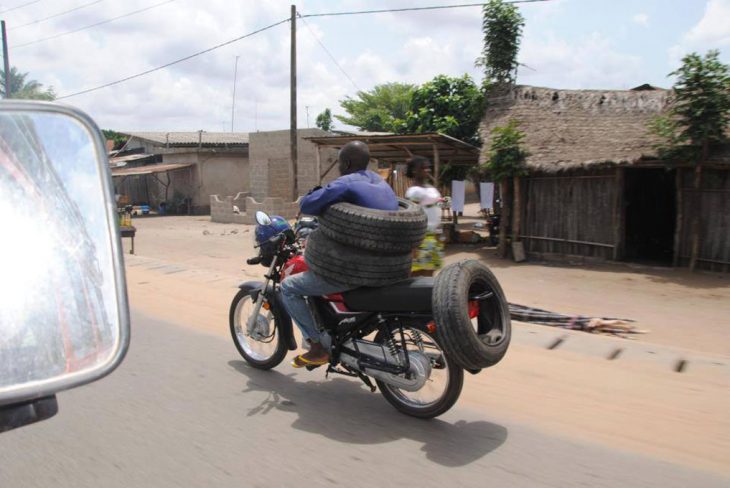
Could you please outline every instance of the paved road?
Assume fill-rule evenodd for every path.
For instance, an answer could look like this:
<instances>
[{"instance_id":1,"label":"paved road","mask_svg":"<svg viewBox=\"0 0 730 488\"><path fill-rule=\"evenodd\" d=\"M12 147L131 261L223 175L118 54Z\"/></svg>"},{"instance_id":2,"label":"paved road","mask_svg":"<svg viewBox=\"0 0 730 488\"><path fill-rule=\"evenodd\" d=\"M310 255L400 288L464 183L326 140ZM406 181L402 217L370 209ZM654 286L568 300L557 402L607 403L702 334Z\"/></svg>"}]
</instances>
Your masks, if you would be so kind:
<instances>
[{"instance_id":1,"label":"paved road","mask_svg":"<svg viewBox=\"0 0 730 488\"><path fill-rule=\"evenodd\" d=\"M730 487L730 479L599 446L550 436L520 425L505 423L496 412L477 412L458 406L438 420L420 421L399 415L377 394L372 394L351 379L336 378L325 381L320 373L295 372L284 365L271 372L259 372L245 366L228 340L135 315L131 351L120 369L98 383L60 394L61 413L51 420L0 435L0 487L76 487L149 487L366 486L545 486Z\"/></svg>"}]
</instances>

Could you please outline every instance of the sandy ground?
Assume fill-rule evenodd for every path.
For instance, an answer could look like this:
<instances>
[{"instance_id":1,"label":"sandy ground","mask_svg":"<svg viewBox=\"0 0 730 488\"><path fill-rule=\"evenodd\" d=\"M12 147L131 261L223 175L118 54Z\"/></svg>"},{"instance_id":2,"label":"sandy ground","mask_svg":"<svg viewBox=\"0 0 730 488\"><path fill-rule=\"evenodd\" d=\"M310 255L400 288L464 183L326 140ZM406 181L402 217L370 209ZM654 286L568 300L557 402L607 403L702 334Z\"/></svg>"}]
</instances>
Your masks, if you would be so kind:
<instances>
[{"instance_id":1,"label":"sandy ground","mask_svg":"<svg viewBox=\"0 0 730 488\"><path fill-rule=\"evenodd\" d=\"M647 368L632 362L612 361L565 351L550 351L514 343L505 361L485 373L469 377L459 404L479 411L487 398L494 415L512 419L561 436L569 436L699 468L730 474L730 441L730 378L726 375L701 375L691 370L684 374ZM730 282L726 276L692 275L674 271L612 266L585 268L536 264L516 264L497 259L489 250L452 249L449 259L480 258L491 266L502 283L510 301L560 312L622 316L638 320L641 326L653 330L646 340L730 356L730 346L723 331L730 315ZM127 266L131 307L155 317L218 335L228 335L228 309L237 281L259 278L264 268L245 266L244 259L253 255L250 226L211 223L208 217L137 218L136 256L128 259ZM315 371L317 381L324 378Z\"/></svg>"},{"instance_id":2,"label":"sandy ground","mask_svg":"<svg viewBox=\"0 0 730 488\"><path fill-rule=\"evenodd\" d=\"M500 281L510 302L549 310L560 313L618 317L636 320L639 327L651 331L640 340L711 353L730 355L730 341L726 339L730 324L730 275L699 273L692 274L687 271L616 264L589 267L540 263L516 263L498 258L492 249L464 245L450 247L447 262L465 259L480 259L490 266ZM246 267L245 259L256 254L252 246L252 226L212 223L207 216L192 217L137 218L133 221L139 232L135 241L137 255L158 259L191 268L211 270L226 275L259 277L264 269ZM124 239L124 246L128 249L129 239Z\"/></svg>"}]
</instances>

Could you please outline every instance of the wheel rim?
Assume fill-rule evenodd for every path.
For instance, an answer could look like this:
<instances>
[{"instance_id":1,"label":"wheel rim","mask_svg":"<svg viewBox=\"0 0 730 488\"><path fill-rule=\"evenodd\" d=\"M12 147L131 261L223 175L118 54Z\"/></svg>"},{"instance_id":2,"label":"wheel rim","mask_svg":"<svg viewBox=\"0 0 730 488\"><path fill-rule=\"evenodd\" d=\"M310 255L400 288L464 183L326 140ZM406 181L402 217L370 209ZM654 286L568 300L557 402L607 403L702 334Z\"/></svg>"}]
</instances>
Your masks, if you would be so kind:
<instances>
[{"instance_id":1,"label":"wheel rim","mask_svg":"<svg viewBox=\"0 0 730 488\"><path fill-rule=\"evenodd\" d=\"M429 378L421 389L415 392L405 391L385 383L382 387L386 389L402 403L412 408L421 409L427 409L439 404L447 394L450 382L450 368L443 351L433 337L427 333L420 330L416 332L422 337L423 351L431 360L431 373ZM403 328L406 336L406 348L410 351L420 351L419 347L414 340L413 329Z\"/></svg>"},{"instance_id":2,"label":"wheel rim","mask_svg":"<svg viewBox=\"0 0 730 488\"><path fill-rule=\"evenodd\" d=\"M483 297L478 300L479 310L477 316L471 319L472 326L476 332L480 340L490 347L497 346L507 338L506 325L503 320L500 300L499 296L487 283L479 282L475 282L471 287L469 291L469 296L472 297L478 296Z\"/></svg>"},{"instance_id":3,"label":"wheel rim","mask_svg":"<svg viewBox=\"0 0 730 488\"><path fill-rule=\"evenodd\" d=\"M267 312L263 315L269 323L270 335L263 341L255 339L247 334L247 320L253 314L254 304L252 296L248 295L241 298L237 303L234 314L234 320L235 340L242 349L251 359L261 362L268 360L275 354L278 344L278 331L275 325L274 317L271 310L266 311L262 308L261 312Z\"/></svg>"}]
</instances>

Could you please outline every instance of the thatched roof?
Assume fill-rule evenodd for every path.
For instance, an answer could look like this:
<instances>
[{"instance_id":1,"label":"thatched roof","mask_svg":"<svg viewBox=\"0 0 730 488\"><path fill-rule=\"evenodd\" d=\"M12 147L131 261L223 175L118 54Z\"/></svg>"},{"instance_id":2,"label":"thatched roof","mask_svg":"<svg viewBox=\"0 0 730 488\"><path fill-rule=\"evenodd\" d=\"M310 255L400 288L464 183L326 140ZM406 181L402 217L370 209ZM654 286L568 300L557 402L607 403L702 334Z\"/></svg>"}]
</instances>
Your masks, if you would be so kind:
<instances>
[{"instance_id":1,"label":"thatched roof","mask_svg":"<svg viewBox=\"0 0 730 488\"><path fill-rule=\"evenodd\" d=\"M491 99L480 129L483 145L480 155L480 164L487 160L492 128L503 125L515 118L526 135L525 143L530 154L527 163L531 170L552 172L606 164L633 164L643 158L651 158L654 154L653 145L656 141L648 131L647 122L666 109L669 91L661 89L623 90L563 90L526 86L516 86L508 94Z\"/></svg>"}]
</instances>

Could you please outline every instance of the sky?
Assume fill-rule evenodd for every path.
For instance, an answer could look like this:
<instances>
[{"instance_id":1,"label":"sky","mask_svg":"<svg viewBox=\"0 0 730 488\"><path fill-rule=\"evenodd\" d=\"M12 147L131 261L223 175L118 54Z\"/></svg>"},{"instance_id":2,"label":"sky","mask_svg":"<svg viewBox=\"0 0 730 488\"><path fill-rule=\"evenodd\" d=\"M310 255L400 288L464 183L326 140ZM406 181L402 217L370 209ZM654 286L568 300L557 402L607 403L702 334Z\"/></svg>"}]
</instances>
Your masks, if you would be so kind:
<instances>
[{"instance_id":1,"label":"sky","mask_svg":"<svg viewBox=\"0 0 730 488\"><path fill-rule=\"evenodd\" d=\"M289 17L291 1L273 0L36 0L0 0L0 18L7 21L11 65L49 87L62 97L132 76L244 35ZM673 80L667 74L677 68L684 53L721 49L721 60L730 64L730 0L552 0L518 5L525 19L517 83L558 88L627 89L645 83L668 88ZM248 132L289 128L289 90L290 26L288 22L183 62L113 86L61 100L87 112L103 128L124 131L232 131ZM473 65L482 48L481 10L478 6L435 10L305 18L297 23L298 127L314 127L317 114L330 107L334 114L344 114L338 101L384 82L422 83L441 73L456 77L467 73L479 83L482 73ZM407 1L403 0L296 0L300 15L336 12L458 4L458 0ZM75 33L65 33L142 9L148 10ZM236 56L238 60L235 103L233 95ZM55 36L59 37L24 46L20 45ZM336 120L335 128L348 129Z\"/></svg>"}]
</instances>

